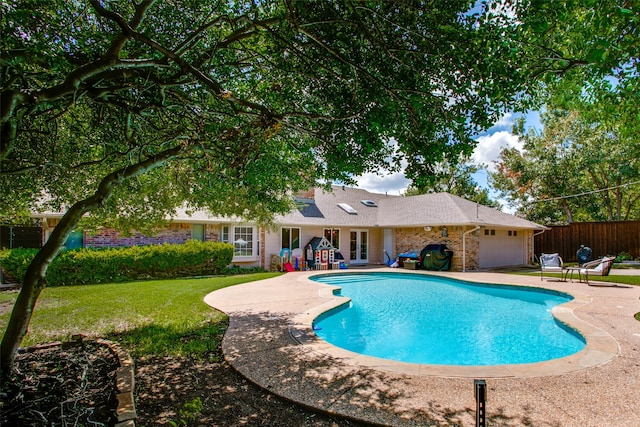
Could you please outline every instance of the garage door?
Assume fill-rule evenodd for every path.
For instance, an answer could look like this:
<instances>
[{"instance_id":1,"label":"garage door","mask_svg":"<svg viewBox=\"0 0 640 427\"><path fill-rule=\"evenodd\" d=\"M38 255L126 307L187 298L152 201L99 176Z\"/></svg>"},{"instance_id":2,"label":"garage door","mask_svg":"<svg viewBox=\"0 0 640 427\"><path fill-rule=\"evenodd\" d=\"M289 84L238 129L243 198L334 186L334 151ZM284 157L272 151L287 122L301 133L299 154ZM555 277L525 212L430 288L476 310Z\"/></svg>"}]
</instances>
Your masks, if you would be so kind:
<instances>
[{"instance_id":1,"label":"garage door","mask_svg":"<svg viewBox=\"0 0 640 427\"><path fill-rule=\"evenodd\" d=\"M480 232L479 247L479 260L480 268L486 268L507 266L522 265L527 263L526 256L526 232L514 230L485 229Z\"/></svg>"}]
</instances>

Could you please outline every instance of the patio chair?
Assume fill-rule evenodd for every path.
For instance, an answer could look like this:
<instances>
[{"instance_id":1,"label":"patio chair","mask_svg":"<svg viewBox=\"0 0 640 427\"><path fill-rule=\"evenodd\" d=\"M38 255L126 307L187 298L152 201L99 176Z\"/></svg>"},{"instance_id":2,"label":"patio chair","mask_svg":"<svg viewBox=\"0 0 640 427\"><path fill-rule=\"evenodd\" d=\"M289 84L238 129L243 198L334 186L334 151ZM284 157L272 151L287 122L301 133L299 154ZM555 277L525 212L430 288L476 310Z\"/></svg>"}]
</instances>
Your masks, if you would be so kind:
<instances>
[{"instance_id":1,"label":"patio chair","mask_svg":"<svg viewBox=\"0 0 640 427\"><path fill-rule=\"evenodd\" d=\"M613 264L615 257L602 257L604 258L585 263L580 270L580 276L585 275L585 280L588 285L591 285L589 281L589 275L594 276L608 276Z\"/></svg>"},{"instance_id":2,"label":"patio chair","mask_svg":"<svg viewBox=\"0 0 640 427\"><path fill-rule=\"evenodd\" d=\"M560 273L562 274L564 270L564 266L562 258L560 257L558 253L548 254L543 253L540 257L541 275L541 282L543 279L543 274L552 272L555 273Z\"/></svg>"}]
</instances>

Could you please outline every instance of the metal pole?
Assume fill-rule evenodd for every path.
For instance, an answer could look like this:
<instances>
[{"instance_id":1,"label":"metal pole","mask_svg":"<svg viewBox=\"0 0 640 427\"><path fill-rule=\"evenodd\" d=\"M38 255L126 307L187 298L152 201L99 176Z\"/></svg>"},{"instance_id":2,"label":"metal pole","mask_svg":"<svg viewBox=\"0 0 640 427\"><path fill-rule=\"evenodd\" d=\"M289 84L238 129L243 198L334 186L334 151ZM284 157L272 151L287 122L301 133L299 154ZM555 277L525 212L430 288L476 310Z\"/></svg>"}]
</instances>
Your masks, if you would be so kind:
<instances>
[{"instance_id":1,"label":"metal pole","mask_svg":"<svg viewBox=\"0 0 640 427\"><path fill-rule=\"evenodd\" d=\"M477 380L477 378L474 382L475 390L474 388L474 393L476 401L476 427L486 427L486 380Z\"/></svg>"}]
</instances>

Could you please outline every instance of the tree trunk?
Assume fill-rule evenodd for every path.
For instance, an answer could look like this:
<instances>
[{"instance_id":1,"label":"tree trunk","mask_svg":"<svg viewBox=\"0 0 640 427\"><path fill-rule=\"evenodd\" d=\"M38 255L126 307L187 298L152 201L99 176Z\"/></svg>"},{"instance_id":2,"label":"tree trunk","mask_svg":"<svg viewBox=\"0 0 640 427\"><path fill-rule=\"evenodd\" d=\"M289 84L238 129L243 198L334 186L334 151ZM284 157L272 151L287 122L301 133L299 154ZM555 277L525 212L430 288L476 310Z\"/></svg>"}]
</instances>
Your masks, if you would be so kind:
<instances>
[{"instance_id":1,"label":"tree trunk","mask_svg":"<svg viewBox=\"0 0 640 427\"><path fill-rule=\"evenodd\" d=\"M567 199L562 199L561 202L562 207L565 212L567 216L567 221L569 224L573 223L573 218L571 208L566 200Z\"/></svg>"},{"instance_id":2,"label":"tree trunk","mask_svg":"<svg viewBox=\"0 0 640 427\"><path fill-rule=\"evenodd\" d=\"M616 188L614 192L616 201L616 220L619 221L622 219L622 203L623 193L621 185L621 180L619 177L616 181Z\"/></svg>"},{"instance_id":3,"label":"tree trunk","mask_svg":"<svg viewBox=\"0 0 640 427\"><path fill-rule=\"evenodd\" d=\"M40 294L46 284L45 278L48 267L65 243L67 238L76 226L84 214L98 207L111 196L114 187L127 179L140 175L149 170L161 165L175 157L185 148L179 145L149 158L139 163L109 174L101 181L95 193L87 199L77 202L65 213L60 222L55 228L47 241L30 264L25 275L21 289L13 309L4 335L0 344L0 369L3 376L8 373L14 361L19 347L28 331L34 308Z\"/></svg>"},{"instance_id":4,"label":"tree trunk","mask_svg":"<svg viewBox=\"0 0 640 427\"><path fill-rule=\"evenodd\" d=\"M25 274L21 289L12 311L7 327L0 346L0 368L3 374L8 372L15 359L16 354L22 341L28 330L28 326L31 320L35 305L40 294L46 283L45 275L49 265L63 246L68 236L75 227L82 216L88 209L82 209L82 202L78 202L67 211L45 244L37 254L30 264Z\"/></svg>"}]
</instances>

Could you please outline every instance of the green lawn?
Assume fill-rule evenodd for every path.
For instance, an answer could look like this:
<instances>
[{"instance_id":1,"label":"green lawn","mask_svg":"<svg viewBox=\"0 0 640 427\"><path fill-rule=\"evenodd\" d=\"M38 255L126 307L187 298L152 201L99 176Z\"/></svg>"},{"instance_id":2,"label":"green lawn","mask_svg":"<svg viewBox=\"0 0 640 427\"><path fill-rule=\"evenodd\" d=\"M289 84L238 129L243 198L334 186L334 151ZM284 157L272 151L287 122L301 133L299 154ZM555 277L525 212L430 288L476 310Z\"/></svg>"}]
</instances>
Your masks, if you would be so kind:
<instances>
[{"instance_id":1,"label":"green lawn","mask_svg":"<svg viewBox=\"0 0 640 427\"><path fill-rule=\"evenodd\" d=\"M21 345L29 346L34 344L69 339L70 335L82 333L89 336L103 337L117 341L126 347L134 356L151 355L190 355L197 357L215 353L224 333L227 323L227 316L203 303L203 298L209 292L229 286L273 277L282 273L259 273L255 274L209 278L149 281L114 284L46 288L42 293L37 304L28 333ZM0 315L0 329L4 332L10 313ZM2 301L16 299L17 293L0 293Z\"/></svg>"}]
</instances>

